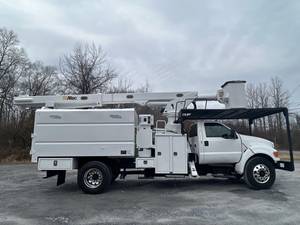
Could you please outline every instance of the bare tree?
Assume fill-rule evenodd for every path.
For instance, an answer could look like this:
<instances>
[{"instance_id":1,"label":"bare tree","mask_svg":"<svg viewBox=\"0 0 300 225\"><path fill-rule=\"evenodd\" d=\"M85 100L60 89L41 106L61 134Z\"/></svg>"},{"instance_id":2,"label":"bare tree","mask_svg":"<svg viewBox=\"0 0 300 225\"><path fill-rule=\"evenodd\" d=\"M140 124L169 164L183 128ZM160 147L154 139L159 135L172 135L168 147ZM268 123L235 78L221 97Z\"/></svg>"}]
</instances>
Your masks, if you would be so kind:
<instances>
[{"instance_id":1,"label":"bare tree","mask_svg":"<svg viewBox=\"0 0 300 225\"><path fill-rule=\"evenodd\" d=\"M300 115L296 113L295 118L296 116L295 120L296 118L296 126L299 130L300 128Z\"/></svg>"},{"instance_id":2,"label":"bare tree","mask_svg":"<svg viewBox=\"0 0 300 225\"><path fill-rule=\"evenodd\" d=\"M6 29L5 27L0 30L0 123L7 122L9 115L12 110L12 105L15 87L18 80L24 72L24 66L27 60L24 50L19 46L19 42L16 34L12 31ZM2 121L5 117L6 121Z\"/></svg>"},{"instance_id":3,"label":"bare tree","mask_svg":"<svg viewBox=\"0 0 300 225\"><path fill-rule=\"evenodd\" d=\"M20 90L19 90L21 94L34 95L32 96L39 95L45 95L56 94L58 91L59 85L59 81L57 75L56 68L51 66L44 66L43 63L38 61L39 62L32 63L28 63L26 67L26 69L23 75L20 80L19 84Z\"/></svg>"},{"instance_id":4,"label":"bare tree","mask_svg":"<svg viewBox=\"0 0 300 225\"><path fill-rule=\"evenodd\" d=\"M248 106L252 108L261 108L272 107L276 108L281 107L288 107L289 103L289 93L284 89L282 79L281 81L278 77L274 77L269 84L264 83L260 83L256 85L250 83L247 88L248 102ZM271 139L277 144L282 146L286 146L284 135L285 130L283 125L284 121L281 114L277 114L272 116L268 116L268 118L257 119L258 123L254 124L256 129L256 135Z\"/></svg>"},{"instance_id":5,"label":"bare tree","mask_svg":"<svg viewBox=\"0 0 300 225\"><path fill-rule=\"evenodd\" d=\"M247 85L246 93L248 102L248 107L251 108L258 108L259 106L258 92L257 87L253 84L251 83Z\"/></svg>"},{"instance_id":6,"label":"bare tree","mask_svg":"<svg viewBox=\"0 0 300 225\"><path fill-rule=\"evenodd\" d=\"M143 93L150 92L150 85L148 81L146 80L144 85L139 86L139 88L134 88L130 79L123 78L119 78L117 81L117 83L112 85L109 89L109 93L127 93L132 92Z\"/></svg>"},{"instance_id":7,"label":"bare tree","mask_svg":"<svg viewBox=\"0 0 300 225\"><path fill-rule=\"evenodd\" d=\"M60 58L60 71L64 78L64 85L66 86L67 90L79 94L86 94L98 92L103 92L107 91L109 85L112 80L116 77L116 73L109 66L106 61L106 56L100 46L96 47L96 44L77 44L74 49L72 53L65 55Z\"/></svg>"},{"instance_id":8,"label":"bare tree","mask_svg":"<svg viewBox=\"0 0 300 225\"><path fill-rule=\"evenodd\" d=\"M267 108L269 105L269 96L268 85L265 83L259 83L259 85L257 87L257 96L260 108ZM263 128L263 130L265 134L267 130L266 125L266 118L264 117L259 120L261 125L262 130Z\"/></svg>"},{"instance_id":9,"label":"bare tree","mask_svg":"<svg viewBox=\"0 0 300 225\"><path fill-rule=\"evenodd\" d=\"M112 93L126 93L135 92L135 91L132 86L132 81L128 79L123 78L119 78L116 83L117 84L114 84L109 87L109 91L107 92Z\"/></svg>"},{"instance_id":10,"label":"bare tree","mask_svg":"<svg viewBox=\"0 0 300 225\"><path fill-rule=\"evenodd\" d=\"M137 92L148 93L146 92L151 92L151 88L149 83L147 79L144 84L145 85L143 85L136 90Z\"/></svg>"},{"instance_id":11,"label":"bare tree","mask_svg":"<svg viewBox=\"0 0 300 225\"><path fill-rule=\"evenodd\" d=\"M283 82L277 77L275 77L271 79L270 89L270 93L271 101L272 106L277 108L280 107L287 107L289 103L289 93L283 89ZM280 130L282 129L282 115L280 114L279 113L276 117L276 128Z\"/></svg>"},{"instance_id":12,"label":"bare tree","mask_svg":"<svg viewBox=\"0 0 300 225\"><path fill-rule=\"evenodd\" d=\"M250 84L247 85L246 93L248 102L248 107L251 108L259 108L259 102L257 86L254 86L256 85L250 83ZM254 121L253 123L255 130L257 126L257 121Z\"/></svg>"}]
</instances>

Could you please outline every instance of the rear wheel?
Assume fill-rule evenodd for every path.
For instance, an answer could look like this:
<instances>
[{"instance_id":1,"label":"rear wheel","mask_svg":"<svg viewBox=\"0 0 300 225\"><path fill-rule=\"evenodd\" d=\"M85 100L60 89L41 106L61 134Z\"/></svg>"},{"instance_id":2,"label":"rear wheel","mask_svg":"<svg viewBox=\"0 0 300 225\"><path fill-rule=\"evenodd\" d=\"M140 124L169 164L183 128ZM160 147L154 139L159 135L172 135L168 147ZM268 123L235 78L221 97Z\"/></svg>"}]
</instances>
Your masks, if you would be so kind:
<instances>
[{"instance_id":1,"label":"rear wheel","mask_svg":"<svg viewBox=\"0 0 300 225\"><path fill-rule=\"evenodd\" d=\"M81 189L86 193L92 194L96 194L101 193L106 190L110 183L112 178L112 175L110 169L105 163L97 161L91 161L82 166L78 171L78 184Z\"/></svg>"},{"instance_id":2,"label":"rear wheel","mask_svg":"<svg viewBox=\"0 0 300 225\"><path fill-rule=\"evenodd\" d=\"M269 160L262 157L254 157L248 161L245 167L245 176L244 176L246 184L251 188L254 189L267 189L271 187L274 184L276 176L275 168L273 163Z\"/></svg>"}]
</instances>

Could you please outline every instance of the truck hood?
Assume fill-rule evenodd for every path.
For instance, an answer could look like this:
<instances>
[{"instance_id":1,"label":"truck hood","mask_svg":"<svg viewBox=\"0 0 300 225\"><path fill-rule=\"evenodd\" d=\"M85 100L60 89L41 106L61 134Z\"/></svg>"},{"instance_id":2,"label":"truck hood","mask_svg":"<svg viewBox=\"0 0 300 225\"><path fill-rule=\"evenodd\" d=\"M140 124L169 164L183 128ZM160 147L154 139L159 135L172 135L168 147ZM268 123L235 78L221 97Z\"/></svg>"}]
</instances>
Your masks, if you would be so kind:
<instances>
[{"instance_id":1,"label":"truck hood","mask_svg":"<svg viewBox=\"0 0 300 225\"><path fill-rule=\"evenodd\" d=\"M262 138L252 136L244 135L240 135L243 145L244 143L247 147L252 148L250 147L260 145L267 146L273 148L274 148L274 146L273 142L270 141Z\"/></svg>"}]
</instances>

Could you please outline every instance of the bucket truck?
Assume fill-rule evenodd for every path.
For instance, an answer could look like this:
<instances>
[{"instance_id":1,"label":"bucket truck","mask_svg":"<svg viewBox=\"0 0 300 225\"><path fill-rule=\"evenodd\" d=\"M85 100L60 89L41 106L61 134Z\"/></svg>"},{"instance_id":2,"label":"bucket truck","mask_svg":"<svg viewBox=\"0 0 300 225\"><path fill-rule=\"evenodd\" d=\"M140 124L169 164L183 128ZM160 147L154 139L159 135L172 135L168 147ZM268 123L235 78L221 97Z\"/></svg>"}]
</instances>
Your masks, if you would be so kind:
<instances>
[{"instance_id":1,"label":"bucket truck","mask_svg":"<svg viewBox=\"0 0 300 225\"><path fill-rule=\"evenodd\" d=\"M294 171L294 165L289 124L288 112L286 108L272 108L252 109L246 108L245 81L227 81L214 95L200 95L196 92L126 93L107 94L103 93L95 94L43 96L19 96L14 99L15 104L24 107L36 108L31 150L32 162L37 163L39 171L46 171L46 177L57 176L57 185L64 184L67 170L78 170L78 186L86 193L94 194L104 192L117 177L124 178L131 174L139 174L146 178L151 178L160 176L169 177L187 176L197 178L202 175L211 174L215 175L220 174L237 178L243 177L249 187L255 189L264 189L269 188L273 185L276 175L275 169ZM256 119L282 112L286 120L290 157L290 161L281 161L273 143L265 139L240 134L220 121L242 119L249 121L250 135L252 122ZM154 120L154 116L150 114L138 114L134 108L119 108L127 104L153 105L162 107L167 120ZM205 106L208 101L216 101L224 105L224 109L217 109L199 108L199 102L205 102Z\"/></svg>"}]
</instances>

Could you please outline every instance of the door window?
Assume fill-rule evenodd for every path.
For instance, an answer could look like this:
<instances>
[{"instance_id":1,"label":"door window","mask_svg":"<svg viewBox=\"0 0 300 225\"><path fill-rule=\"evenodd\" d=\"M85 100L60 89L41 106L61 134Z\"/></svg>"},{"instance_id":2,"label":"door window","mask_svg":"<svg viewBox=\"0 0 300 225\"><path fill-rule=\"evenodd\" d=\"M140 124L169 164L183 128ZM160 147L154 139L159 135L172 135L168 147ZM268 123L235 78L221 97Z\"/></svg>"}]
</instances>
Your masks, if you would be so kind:
<instances>
[{"instance_id":1,"label":"door window","mask_svg":"<svg viewBox=\"0 0 300 225\"><path fill-rule=\"evenodd\" d=\"M223 137L230 136L231 134L231 130L228 128L220 124L216 123L205 123L205 127L206 137Z\"/></svg>"}]
</instances>

